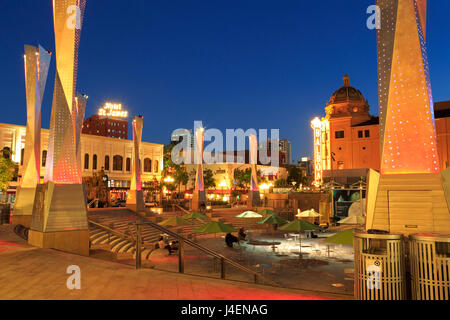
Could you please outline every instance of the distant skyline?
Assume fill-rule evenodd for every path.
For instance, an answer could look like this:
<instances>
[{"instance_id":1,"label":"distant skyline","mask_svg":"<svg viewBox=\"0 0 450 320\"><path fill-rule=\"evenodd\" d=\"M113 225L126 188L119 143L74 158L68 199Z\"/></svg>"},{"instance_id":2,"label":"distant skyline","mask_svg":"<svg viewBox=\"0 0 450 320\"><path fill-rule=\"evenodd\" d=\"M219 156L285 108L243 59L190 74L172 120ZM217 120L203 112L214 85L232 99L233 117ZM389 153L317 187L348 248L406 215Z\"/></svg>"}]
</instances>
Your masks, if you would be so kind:
<instances>
[{"instance_id":1,"label":"distant skyline","mask_svg":"<svg viewBox=\"0 0 450 320\"><path fill-rule=\"evenodd\" d=\"M333 92L342 86L342 76L347 73L350 77L350 84L360 90L369 102L372 114L378 115L376 39L376 31L366 29L367 9L375 0L320 1L286 0L232 0L225 2L214 0L135 0L125 1L87 0L80 47L77 90L89 96L85 117L93 115L107 101L122 103L129 112L129 122L134 115L144 115L143 141L169 144L172 131L178 128L192 129L195 120L201 120L207 128L218 128L224 132L228 128L280 129L280 139L287 139L291 142L293 159L298 160L303 156L312 156L312 132L309 125L312 118L325 115L324 107ZM1 122L26 125L26 107L23 62L24 44L40 45L54 52L52 0L0 1L0 37L3 48L0 52L1 75L0 80ZM427 39L434 102L450 100L450 43L447 38L450 33L450 0L428 1ZM42 127L49 128L55 72L55 62L53 58L48 78L42 113Z\"/></svg>"}]
</instances>

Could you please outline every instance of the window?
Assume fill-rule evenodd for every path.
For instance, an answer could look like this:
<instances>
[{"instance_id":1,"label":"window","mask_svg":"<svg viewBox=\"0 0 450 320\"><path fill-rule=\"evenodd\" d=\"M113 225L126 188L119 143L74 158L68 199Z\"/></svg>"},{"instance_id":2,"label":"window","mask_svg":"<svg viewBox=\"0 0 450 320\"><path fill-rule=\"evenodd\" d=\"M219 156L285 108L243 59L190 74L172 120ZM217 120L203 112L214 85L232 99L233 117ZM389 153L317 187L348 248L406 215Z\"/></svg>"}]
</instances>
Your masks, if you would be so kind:
<instances>
[{"instance_id":1,"label":"window","mask_svg":"<svg viewBox=\"0 0 450 320\"><path fill-rule=\"evenodd\" d=\"M105 156L105 161L104 168L105 170L109 170L109 156Z\"/></svg>"},{"instance_id":2,"label":"window","mask_svg":"<svg viewBox=\"0 0 450 320\"><path fill-rule=\"evenodd\" d=\"M368 138L370 137L370 130L365 130L365 137Z\"/></svg>"},{"instance_id":3,"label":"window","mask_svg":"<svg viewBox=\"0 0 450 320\"><path fill-rule=\"evenodd\" d=\"M22 148L21 151L20 165L23 165L24 159L24 148Z\"/></svg>"},{"instance_id":4,"label":"window","mask_svg":"<svg viewBox=\"0 0 450 320\"><path fill-rule=\"evenodd\" d=\"M363 138L363 131L359 130L361 131L358 131L358 138Z\"/></svg>"},{"instance_id":5,"label":"window","mask_svg":"<svg viewBox=\"0 0 450 320\"><path fill-rule=\"evenodd\" d=\"M42 153L42 157L41 164L42 162L42 167L45 167L46 164L47 150L43 150Z\"/></svg>"},{"instance_id":6,"label":"window","mask_svg":"<svg viewBox=\"0 0 450 320\"><path fill-rule=\"evenodd\" d=\"M344 138L344 131L336 131L335 134L335 138L338 139Z\"/></svg>"},{"instance_id":7,"label":"window","mask_svg":"<svg viewBox=\"0 0 450 320\"><path fill-rule=\"evenodd\" d=\"M157 160L155 160L155 168L154 172L157 173L158 173L159 167L159 161Z\"/></svg>"},{"instance_id":8,"label":"window","mask_svg":"<svg viewBox=\"0 0 450 320\"><path fill-rule=\"evenodd\" d=\"M123 164L123 160L122 156L118 155L115 155L113 158L113 170L116 171L122 171Z\"/></svg>"},{"instance_id":9,"label":"window","mask_svg":"<svg viewBox=\"0 0 450 320\"><path fill-rule=\"evenodd\" d=\"M89 169L89 154L86 153L84 157L84 169Z\"/></svg>"},{"instance_id":10,"label":"window","mask_svg":"<svg viewBox=\"0 0 450 320\"><path fill-rule=\"evenodd\" d=\"M131 159L128 157L126 160L126 171L129 171L127 172L131 171Z\"/></svg>"},{"instance_id":11,"label":"window","mask_svg":"<svg viewBox=\"0 0 450 320\"><path fill-rule=\"evenodd\" d=\"M95 153L93 156L93 162L92 169L95 170L97 169L97 156Z\"/></svg>"},{"instance_id":12,"label":"window","mask_svg":"<svg viewBox=\"0 0 450 320\"><path fill-rule=\"evenodd\" d=\"M145 158L144 161L144 172L151 172L152 170L152 163L151 159L147 158Z\"/></svg>"}]
</instances>

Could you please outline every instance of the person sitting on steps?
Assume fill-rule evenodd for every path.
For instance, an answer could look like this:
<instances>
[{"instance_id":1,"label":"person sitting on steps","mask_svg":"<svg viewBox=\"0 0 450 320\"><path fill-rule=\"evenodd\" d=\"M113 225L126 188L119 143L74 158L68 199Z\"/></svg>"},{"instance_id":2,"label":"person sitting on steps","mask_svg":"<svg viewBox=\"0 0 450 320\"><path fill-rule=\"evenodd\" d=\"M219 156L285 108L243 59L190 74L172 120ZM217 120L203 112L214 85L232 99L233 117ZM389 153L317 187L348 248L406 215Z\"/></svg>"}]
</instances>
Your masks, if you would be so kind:
<instances>
[{"instance_id":1,"label":"person sitting on steps","mask_svg":"<svg viewBox=\"0 0 450 320\"><path fill-rule=\"evenodd\" d=\"M163 237L161 236L157 244L159 249L167 249L169 251L169 255L171 255L172 251L172 249L171 245L167 244L166 246L166 242L165 242Z\"/></svg>"},{"instance_id":2,"label":"person sitting on steps","mask_svg":"<svg viewBox=\"0 0 450 320\"><path fill-rule=\"evenodd\" d=\"M227 233L226 237L225 238L226 245L231 248L233 248L233 243L235 242L239 244L239 242L238 238L234 236L230 233Z\"/></svg>"},{"instance_id":3,"label":"person sitting on steps","mask_svg":"<svg viewBox=\"0 0 450 320\"><path fill-rule=\"evenodd\" d=\"M244 229L242 226L239 230L238 234L239 238L239 240L247 241L245 240L247 240L246 237L246 232L245 234Z\"/></svg>"}]
</instances>

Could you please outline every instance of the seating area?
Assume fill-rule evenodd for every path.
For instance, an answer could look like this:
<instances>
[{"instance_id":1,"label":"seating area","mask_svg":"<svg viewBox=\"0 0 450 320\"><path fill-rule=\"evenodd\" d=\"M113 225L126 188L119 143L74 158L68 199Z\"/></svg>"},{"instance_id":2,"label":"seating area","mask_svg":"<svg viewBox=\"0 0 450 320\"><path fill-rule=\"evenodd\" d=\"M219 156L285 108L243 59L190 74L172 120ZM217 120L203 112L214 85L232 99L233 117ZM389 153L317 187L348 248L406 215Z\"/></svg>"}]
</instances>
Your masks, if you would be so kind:
<instances>
[{"instance_id":1,"label":"seating area","mask_svg":"<svg viewBox=\"0 0 450 320\"><path fill-rule=\"evenodd\" d=\"M88 219L95 222L103 225L115 231L118 231L134 238L136 237L134 226L129 224L140 221L145 223L145 220L134 213L126 209L107 210L91 212L88 213ZM134 257L135 251L135 246L131 241L125 240L118 236L112 235L107 231L92 224L90 224L90 234L91 248L109 248L110 251L117 255L118 258L127 257ZM142 237L145 249L143 250L141 255L142 259L147 259L161 235L160 231L145 225L142 228Z\"/></svg>"},{"instance_id":2,"label":"seating area","mask_svg":"<svg viewBox=\"0 0 450 320\"><path fill-rule=\"evenodd\" d=\"M127 209L121 209L117 208L112 210L101 210L89 211L88 215L88 219L94 222L98 223L111 229L122 233L135 239L136 235L134 226L129 224L140 221L145 223L145 219L139 216L133 212ZM92 249L99 248L105 249L106 248L115 254L117 258L128 258L135 257L135 245L130 241L126 240L121 237L111 234L105 230L90 223L90 240ZM161 235L161 231L143 224L141 233L145 248L141 255L142 259L148 259ZM206 222L197 219L191 220L192 225L180 227L168 227L169 230L179 233L189 239L197 237L203 234L194 234L193 230ZM184 215L184 212L180 211L176 212L167 212L160 215L157 220L161 221L176 216Z\"/></svg>"}]
</instances>

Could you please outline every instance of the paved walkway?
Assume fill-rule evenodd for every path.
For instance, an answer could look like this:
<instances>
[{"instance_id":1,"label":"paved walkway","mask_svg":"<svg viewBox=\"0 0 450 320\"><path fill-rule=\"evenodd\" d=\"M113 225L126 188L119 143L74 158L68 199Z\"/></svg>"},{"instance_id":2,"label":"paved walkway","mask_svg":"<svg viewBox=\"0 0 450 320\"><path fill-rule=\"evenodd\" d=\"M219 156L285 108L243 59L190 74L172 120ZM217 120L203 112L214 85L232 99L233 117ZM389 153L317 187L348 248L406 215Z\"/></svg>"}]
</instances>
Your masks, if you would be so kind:
<instances>
[{"instance_id":1,"label":"paved walkway","mask_svg":"<svg viewBox=\"0 0 450 320\"><path fill-rule=\"evenodd\" d=\"M312 293L223 280L218 280L147 269L136 270L130 266L103 260L69 254L53 250L32 248L10 231L12 227L0 226L0 299L55 299L59 300L72 299L90 300L95 299L116 299L139 300L143 299L184 300L196 300L200 299L215 300L246 300L253 299L270 300L340 299L340 296L322 296ZM69 265L78 265L81 270L81 290L67 290L66 281L70 275L65 272Z\"/></svg>"}]
</instances>

